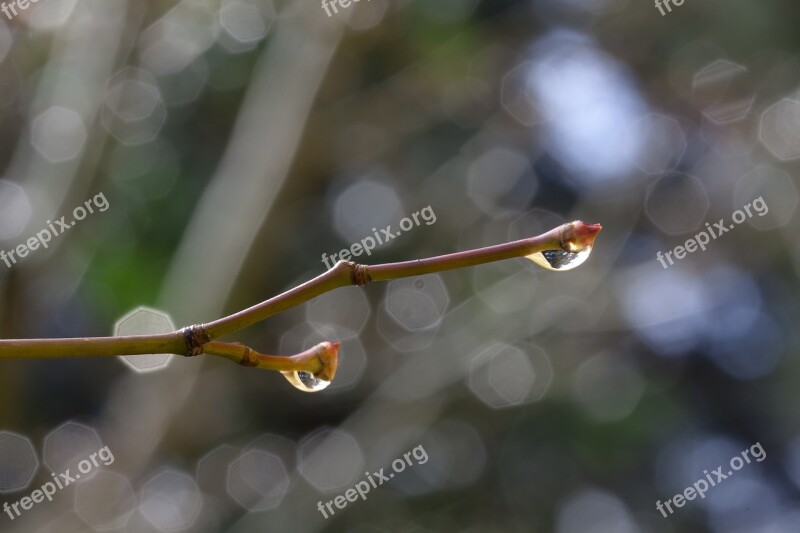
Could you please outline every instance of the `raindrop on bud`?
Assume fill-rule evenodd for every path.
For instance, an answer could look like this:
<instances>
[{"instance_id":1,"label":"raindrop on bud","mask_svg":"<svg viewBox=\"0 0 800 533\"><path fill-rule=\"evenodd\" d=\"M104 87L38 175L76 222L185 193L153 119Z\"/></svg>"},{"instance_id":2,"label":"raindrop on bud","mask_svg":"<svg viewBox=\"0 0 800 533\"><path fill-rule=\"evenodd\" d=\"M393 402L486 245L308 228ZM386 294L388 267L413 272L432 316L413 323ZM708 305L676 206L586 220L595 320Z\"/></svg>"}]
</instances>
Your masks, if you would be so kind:
<instances>
[{"instance_id":1,"label":"raindrop on bud","mask_svg":"<svg viewBox=\"0 0 800 533\"><path fill-rule=\"evenodd\" d=\"M321 369L315 373L305 370L285 371L281 371L284 377L296 388L304 392L316 392L327 388L331 383L334 377L338 367L338 353L340 346L340 342L322 342L303 354L304 357L317 358L322 365Z\"/></svg>"},{"instance_id":2,"label":"raindrop on bud","mask_svg":"<svg viewBox=\"0 0 800 533\"><path fill-rule=\"evenodd\" d=\"M531 254L525 257L545 269L556 271L566 271L577 267L587 260L591 252L595 238L602 228L601 224L587 224L581 221L575 221L564 225L560 233L561 249L545 250Z\"/></svg>"},{"instance_id":3,"label":"raindrop on bud","mask_svg":"<svg viewBox=\"0 0 800 533\"><path fill-rule=\"evenodd\" d=\"M534 253L525 257L529 259L540 266L546 269L556 271L565 271L570 270L580 265L588 259L592 248L587 247L582 250L574 253L561 250L550 250Z\"/></svg>"},{"instance_id":4,"label":"raindrop on bud","mask_svg":"<svg viewBox=\"0 0 800 533\"><path fill-rule=\"evenodd\" d=\"M281 372L288 381L296 388L305 392L316 392L324 389L329 386L331 382L316 377L311 372L305 371L286 371Z\"/></svg>"}]
</instances>

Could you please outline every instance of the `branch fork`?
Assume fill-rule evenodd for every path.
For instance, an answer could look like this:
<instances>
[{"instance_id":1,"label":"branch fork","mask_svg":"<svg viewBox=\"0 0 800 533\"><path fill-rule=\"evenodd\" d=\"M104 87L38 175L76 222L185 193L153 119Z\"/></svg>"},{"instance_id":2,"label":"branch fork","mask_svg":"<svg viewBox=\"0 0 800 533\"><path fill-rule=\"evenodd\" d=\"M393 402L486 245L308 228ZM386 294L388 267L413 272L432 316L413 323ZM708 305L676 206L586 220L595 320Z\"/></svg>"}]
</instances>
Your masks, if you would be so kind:
<instances>
[{"instance_id":1,"label":"branch fork","mask_svg":"<svg viewBox=\"0 0 800 533\"><path fill-rule=\"evenodd\" d=\"M588 255L602 226L576 221L557 227L541 235L511 242L423 259L375 265L366 265L340 260L328 271L296 287L253 306L209 323L191 325L170 333L163 334L111 337L49 339L0 339L0 358L44 358L118 356L167 353L192 357L204 354L222 357L244 366L279 371L298 389L310 391L320 390L333 380L338 364L339 342L325 341L296 355L282 356L262 354L243 344L220 342L217 338L239 331L336 288L352 285L363 286L376 281L385 281L474 266L516 257L525 257L550 270L564 270L568 268L551 268L539 256L550 253Z\"/></svg>"}]
</instances>

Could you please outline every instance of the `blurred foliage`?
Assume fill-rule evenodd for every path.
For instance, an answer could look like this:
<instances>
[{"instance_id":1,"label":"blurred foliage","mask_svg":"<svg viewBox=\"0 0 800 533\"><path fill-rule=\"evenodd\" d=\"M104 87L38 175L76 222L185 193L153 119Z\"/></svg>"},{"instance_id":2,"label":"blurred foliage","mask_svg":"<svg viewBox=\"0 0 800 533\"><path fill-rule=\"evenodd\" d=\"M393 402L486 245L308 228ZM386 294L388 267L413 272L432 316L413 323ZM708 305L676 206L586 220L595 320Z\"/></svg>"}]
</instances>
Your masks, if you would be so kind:
<instances>
[{"instance_id":1,"label":"blurred foliage","mask_svg":"<svg viewBox=\"0 0 800 533\"><path fill-rule=\"evenodd\" d=\"M520 238L576 218L605 225L590 261L575 271L554 275L521 259L414 280L415 284L344 289L251 328L235 339L270 353L293 353L321 339L344 340L342 384L309 396L294 391L282 377L203 358L173 359L164 371L138 374L116 360L1 361L0 427L23 438L0 433L0 492L15 502L51 477L47 466L39 466L25 490L3 492L23 475L24 439L44 462L44 437L70 419L89 426L117 458L102 477L2 525L10 531L84 531L109 506L126 520L112 531L289 531L494 531L621 532L648 531L789 532L799 527L800 427L796 414L798 301L797 158L800 154L800 59L797 54L796 4L776 1L689 1L662 17L652 3L621 0L361 1L329 18L318 3L258 0L134 2L130 0L42 0L0 28L0 249L10 250L101 191L109 198L109 211L93 214L10 268L0 265L4 338L112 335L116 320L140 305L162 309L179 327L250 306L322 272L321 253L334 253L430 204L438 221L416 226L359 261L377 263L433 255ZM421 443L431 460L410 468L326 521L315 508ZM768 454L665 519L654 507L758 441ZM664 270L656 258L760 195L770 208ZM62 452L87 455L86 443L65 439ZM499 356L476 357L497 343Z\"/></svg>"}]
</instances>

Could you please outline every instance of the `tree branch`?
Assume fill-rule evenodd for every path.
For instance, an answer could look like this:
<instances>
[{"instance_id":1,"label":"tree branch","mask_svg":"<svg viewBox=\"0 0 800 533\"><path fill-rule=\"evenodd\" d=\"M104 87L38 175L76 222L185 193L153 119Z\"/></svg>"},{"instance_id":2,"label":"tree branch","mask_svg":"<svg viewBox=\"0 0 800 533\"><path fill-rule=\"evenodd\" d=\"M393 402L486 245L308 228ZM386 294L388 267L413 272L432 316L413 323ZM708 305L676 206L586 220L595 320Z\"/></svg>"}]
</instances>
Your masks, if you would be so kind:
<instances>
[{"instance_id":1,"label":"tree branch","mask_svg":"<svg viewBox=\"0 0 800 533\"><path fill-rule=\"evenodd\" d=\"M337 288L350 285L362 286L374 281L383 281L469 267L516 257L526 257L541 265L551 268L538 255L555 253L564 256L588 254L602 226L576 221L555 228L541 235L506 243L423 259L369 266L341 260L328 271L296 287L256 305L206 324L194 325L166 334L112 337L46 339L0 339L0 359L117 356L167 353L191 356L203 353L222 357L243 365L285 372L305 372L329 382L335 372L339 344L331 342L322 343L304 352L291 356L277 356L261 354L242 344L216 342L217 338L239 331L262 321L271 316Z\"/></svg>"}]
</instances>

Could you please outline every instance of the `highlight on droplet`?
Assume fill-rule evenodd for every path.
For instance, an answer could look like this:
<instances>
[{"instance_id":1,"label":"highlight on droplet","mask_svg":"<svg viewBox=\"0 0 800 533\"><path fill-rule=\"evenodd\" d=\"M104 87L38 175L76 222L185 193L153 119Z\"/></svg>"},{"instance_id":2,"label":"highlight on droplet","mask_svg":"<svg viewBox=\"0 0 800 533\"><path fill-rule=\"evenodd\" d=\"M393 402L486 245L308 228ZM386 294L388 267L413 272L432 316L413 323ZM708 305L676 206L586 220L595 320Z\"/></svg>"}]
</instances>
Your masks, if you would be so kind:
<instances>
[{"instance_id":1,"label":"highlight on droplet","mask_svg":"<svg viewBox=\"0 0 800 533\"><path fill-rule=\"evenodd\" d=\"M566 271L575 268L585 262L589 258L592 247L587 247L579 252L575 253L562 250L548 250L535 253L525 257L545 269L556 271Z\"/></svg>"},{"instance_id":2,"label":"highlight on droplet","mask_svg":"<svg viewBox=\"0 0 800 533\"><path fill-rule=\"evenodd\" d=\"M332 383L329 381L317 378L313 373L306 371L285 371L281 372L288 381L296 388L305 392L316 392L326 388Z\"/></svg>"}]
</instances>

